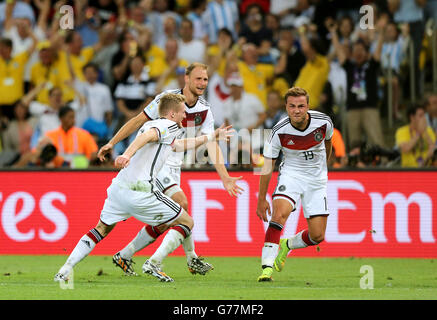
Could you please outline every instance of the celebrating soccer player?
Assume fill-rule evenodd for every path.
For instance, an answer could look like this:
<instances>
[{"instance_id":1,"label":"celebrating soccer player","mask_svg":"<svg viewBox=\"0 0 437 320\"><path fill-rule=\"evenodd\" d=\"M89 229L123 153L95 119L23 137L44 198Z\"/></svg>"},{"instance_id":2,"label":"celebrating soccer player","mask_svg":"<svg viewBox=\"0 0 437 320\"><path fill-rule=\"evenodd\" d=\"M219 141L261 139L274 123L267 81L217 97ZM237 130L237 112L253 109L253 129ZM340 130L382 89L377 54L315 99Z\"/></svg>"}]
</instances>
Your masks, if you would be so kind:
<instances>
[{"instance_id":1,"label":"celebrating soccer player","mask_svg":"<svg viewBox=\"0 0 437 320\"><path fill-rule=\"evenodd\" d=\"M187 139L179 139L184 134L180 126L185 117L185 97L179 94L166 94L161 97L158 108L160 119L150 121L142 126L134 140L121 156L116 158L115 165L122 169L113 180L107 191L107 196L97 225L81 238L63 266L55 276L54 281L67 280L74 266L88 255L100 241L109 234L118 222L123 221L130 217L134 217L147 225L150 233L157 229L164 230L172 227L164 241L161 254L167 255L174 251L190 234L194 224L193 220L183 208L173 200L162 193L156 185L156 175L161 169L172 150L179 152L184 151L220 137L229 138L230 127L221 127L209 134ZM143 266L143 272L148 273L162 281L174 281L168 276L161 270L160 265L147 260ZM155 240L152 235L143 239L146 246Z\"/></svg>"},{"instance_id":2,"label":"celebrating soccer player","mask_svg":"<svg viewBox=\"0 0 437 320\"><path fill-rule=\"evenodd\" d=\"M262 274L258 277L258 281L272 281L273 266L277 272L283 269L287 255L291 250L319 244L324 238L328 215L327 198L327 160L331 154L333 127L331 119L326 115L320 112L309 110L309 97L305 89L294 87L287 91L285 97L286 109L288 116L278 122L273 128L270 136L264 146L264 165L260 179L258 203L256 213L263 222L268 222L267 214L271 217L262 250ZM280 239L281 231L291 212L295 211L298 200L302 204L304 215L307 221L308 229L303 230L289 239ZM273 202L273 213L266 198L267 191L275 163L281 150L283 154L283 161L280 166L277 185L272 196Z\"/></svg>"},{"instance_id":3,"label":"celebrating soccer player","mask_svg":"<svg viewBox=\"0 0 437 320\"><path fill-rule=\"evenodd\" d=\"M183 89L169 90L157 95L153 101L139 114L127 122L106 145L99 150L98 156L102 161L105 155L111 151L114 145L127 137L147 121L159 118L157 106L163 94L168 93L179 93L185 96L185 106L186 118L183 122L183 128L194 128L196 134L209 134L214 132L214 119L208 103L202 96L208 84L207 66L200 63L193 63L185 69L185 85ZM188 212L188 201L184 192L180 187L180 178L183 153L172 153L157 176L157 185L163 193L179 204ZM132 258L134 254L144 248L147 243L144 239L150 237L157 238L165 231L158 228L152 230L146 226L140 230L136 237L123 249L114 255L113 262L127 274L134 274L132 267ZM230 177L226 169L220 147L216 141L211 141L207 146L208 154L213 161L214 166L220 177L226 190L231 196L240 194L244 190L235 183L242 177ZM194 239L189 235L182 244L186 255L188 268L191 273L205 274L212 269L212 265L198 258L194 250ZM151 260L161 264L164 257L159 247Z\"/></svg>"}]
</instances>

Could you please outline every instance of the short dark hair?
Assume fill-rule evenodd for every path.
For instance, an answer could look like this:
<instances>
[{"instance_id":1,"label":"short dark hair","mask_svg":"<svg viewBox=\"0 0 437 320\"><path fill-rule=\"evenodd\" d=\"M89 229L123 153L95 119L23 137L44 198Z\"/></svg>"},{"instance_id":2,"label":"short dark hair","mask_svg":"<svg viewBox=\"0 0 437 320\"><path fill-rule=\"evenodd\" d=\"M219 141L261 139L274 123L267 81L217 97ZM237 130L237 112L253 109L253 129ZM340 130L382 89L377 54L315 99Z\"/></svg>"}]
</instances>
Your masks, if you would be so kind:
<instances>
[{"instance_id":1,"label":"short dark hair","mask_svg":"<svg viewBox=\"0 0 437 320\"><path fill-rule=\"evenodd\" d=\"M48 96L50 97L53 93L55 90L60 90L62 93L62 89L60 87L56 86L55 86L51 88L50 88L48 92Z\"/></svg>"},{"instance_id":2,"label":"short dark hair","mask_svg":"<svg viewBox=\"0 0 437 320\"><path fill-rule=\"evenodd\" d=\"M88 68L90 67L93 68L96 73L100 72L99 71L99 68L97 64L92 62L88 62L90 63L85 64L82 69L84 71Z\"/></svg>"},{"instance_id":3,"label":"short dark hair","mask_svg":"<svg viewBox=\"0 0 437 320\"><path fill-rule=\"evenodd\" d=\"M416 115L417 111L420 109L424 110L425 112L425 108L423 104L420 104L416 103L411 105L407 108L406 113L408 121L410 121L410 117Z\"/></svg>"},{"instance_id":4,"label":"short dark hair","mask_svg":"<svg viewBox=\"0 0 437 320\"><path fill-rule=\"evenodd\" d=\"M61 107L58 112L58 115L60 119L64 117L67 113L72 112L74 112L74 109L67 105L66 105L62 107Z\"/></svg>"},{"instance_id":5,"label":"short dark hair","mask_svg":"<svg viewBox=\"0 0 437 320\"><path fill-rule=\"evenodd\" d=\"M6 46L10 48L12 48L13 44L12 40L9 38L2 37L1 39L0 37L0 44Z\"/></svg>"}]
</instances>

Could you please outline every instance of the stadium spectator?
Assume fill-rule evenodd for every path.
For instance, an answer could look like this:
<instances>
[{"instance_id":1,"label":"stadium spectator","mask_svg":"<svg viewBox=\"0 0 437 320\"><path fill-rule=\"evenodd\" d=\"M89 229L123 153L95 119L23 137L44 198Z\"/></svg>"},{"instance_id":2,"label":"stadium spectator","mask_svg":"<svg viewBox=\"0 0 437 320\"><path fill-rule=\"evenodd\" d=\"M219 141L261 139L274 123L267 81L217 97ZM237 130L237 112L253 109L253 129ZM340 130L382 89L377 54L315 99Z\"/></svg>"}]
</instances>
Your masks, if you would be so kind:
<instances>
[{"instance_id":1,"label":"stadium spectator","mask_svg":"<svg viewBox=\"0 0 437 320\"><path fill-rule=\"evenodd\" d=\"M41 88L46 87L45 83L41 83L25 95L20 101L29 109L30 114L38 120L38 122L33 134L32 143L32 148L36 145L40 137L44 135L48 131L56 129L60 124L58 113L60 109L64 104L63 96L61 88L57 87L54 87L49 90L48 96L48 104L44 104L34 100L35 97L41 89Z\"/></svg>"},{"instance_id":2,"label":"stadium spectator","mask_svg":"<svg viewBox=\"0 0 437 320\"><path fill-rule=\"evenodd\" d=\"M178 42L178 57L188 62L189 63L198 62L205 63L206 48L205 43L201 40L193 38L193 24L191 20L184 18L181 23L180 30L179 28L180 39Z\"/></svg>"},{"instance_id":3,"label":"stadium spectator","mask_svg":"<svg viewBox=\"0 0 437 320\"><path fill-rule=\"evenodd\" d=\"M258 56L259 58L257 47L251 43L247 43L242 46L242 59L238 63L239 73L243 79L245 92L255 94L261 101L264 107L266 107L266 103L267 91L272 82L274 74L274 69L273 65L269 64L258 63Z\"/></svg>"},{"instance_id":4,"label":"stadium spectator","mask_svg":"<svg viewBox=\"0 0 437 320\"><path fill-rule=\"evenodd\" d=\"M26 15L25 10L23 15L20 9L16 11L16 7L21 2L13 1L7 2L5 10L5 20L3 26L3 35L4 37L12 40L13 46L12 44L13 49L12 54L14 56L29 50L33 46L34 38L38 41L43 41L46 37L46 21L50 8L50 4L48 0L36 1L35 4L39 6L40 11L37 20L37 24L33 23L31 17ZM31 65L35 63L38 59L38 55L36 52L32 51L26 64L24 78L26 86L30 78L30 71ZM17 13L13 16L13 12Z\"/></svg>"},{"instance_id":5,"label":"stadium spectator","mask_svg":"<svg viewBox=\"0 0 437 320\"><path fill-rule=\"evenodd\" d=\"M332 154L328 162L328 167L335 168L343 168L347 165L348 161L348 157L347 157L345 144L341 133L337 128L333 128L332 145Z\"/></svg>"},{"instance_id":6,"label":"stadium spectator","mask_svg":"<svg viewBox=\"0 0 437 320\"><path fill-rule=\"evenodd\" d=\"M260 127L266 118L265 108L255 95L245 92L243 87L244 85L243 80L239 74L233 74L226 80L227 84L230 88L230 96L224 101L223 110L226 126L232 125L234 129L238 131L242 129L246 129L250 132L254 129Z\"/></svg>"},{"instance_id":7,"label":"stadium spectator","mask_svg":"<svg viewBox=\"0 0 437 320\"><path fill-rule=\"evenodd\" d=\"M209 45L217 43L218 39L218 32L223 28L229 29L235 42L238 38L239 22L239 13L237 5L235 1L229 0L212 0L207 3L207 7L202 16L203 24L207 32L207 37Z\"/></svg>"},{"instance_id":8,"label":"stadium spectator","mask_svg":"<svg viewBox=\"0 0 437 320\"><path fill-rule=\"evenodd\" d=\"M393 112L392 117L397 120L401 120L401 115L399 112L399 106L401 98L401 86L402 82L401 75L401 65L404 61L406 57L406 49L407 39L400 35L397 25L393 22L388 22L385 30L384 39L381 52L381 67L384 72L386 81L389 80L387 76L388 70L391 69L392 73L392 82ZM374 41L371 50L372 53L375 49L376 44L377 46L377 41Z\"/></svg>"},{"instance_id":9,"label":"stadium spectator","mask_svg":"<svg viewBox=\"0 0 437 320\"><path fill-rule=\"evenodd\" d=\"M155 93L170 89L173 89L183 87L185 73L185 69L189 64L186 60L179 58L178 53L179 52L178 41L175 39L168 39L165 48L165 55L164 64L161 68L161 73L156 83L156 89Z\"/></svg>"},{"instance_id":10,"label":"stadium spectator","mask_svg":"<svg viewBox=\"0 0 437 320\"><path fill-rule=\"evenodd\" d=\"M407 115L409 122L408 124L397 129L396 134L396 144L399 148L401 152L401 167L426 167L431 165L433 155L435 150L436 136L431 127L427 124L424 107L420 105L412 105L407 111Z\"/></svg>"},{"instance_id":11,"label":"stadium spectator","mask_svg":"<svg viewBox=\"0 0 437 320\"><path fill-rule=\"evenodd\" d=\"M138 54L138 44L132 33L127 31L123 31L119 36L118 41L119 48L111 60L111 67L112 73L114 80L114 84L113 88L115 88L119 82L125 81L129 74L129 67L131 59Z\"/></svg>"},{"instance_id":12,"label":"stadium spectator","mask_svg":"<svg viewBox=\"0 0 437 320\"><path fill-rule=\"evenodd\" d=\"M209 67L209 75L213 76L217 71L220 76L224 75L226 65L229 60L233 60L237 59L236 47L233 40L231 32L228 29L224 28L219 30L217 44L209 45L207 49L207 55L206 60Z\"/></svg>"},{"instance_id":13,"label":"stadium spectator","mask_svg":"<svg viewBox=\"0 0 437 320\"><path fill-rule=\"evenodd\" d=\"M30 151L31 147L31 140L33 133L35 126L36 128L37 118L31 117L27 107L20 101L15 104L14 111L14 119L10 121L8 127L3 133L2 139L4 151L12 151L18 154L18 155L22 155Z\"/></svg>"},{"instance_id":14,"label":"stadium spectator","mask_svg":"<svg viewBox=\"0 0 437 320\"><path fill-rule=\"evenodd\" d=\"M112 73L112 59L118 50L119 49L117 41L117 26L113 23L109 24L105 24L102 28L101 33L109 35L104 37L102 43L102 49L95 53L91 62L95 63L99 68L101 74L99 76L105 84L112 88L114 84L114 81Z\"/></svg>"},{"instance_id":15,"label":"stadium spectator","mask_svg":"<svg viewBox=\"0 0 437 320\"><path fill-rule=\"evenodd\" d=\"M320 97L322 93L329 75L329 66L328 59L322 54L321 43L318 39L314 38L309 39L304 28L299 28L300 40L300 44L306 61L305 64L300 71L298 76L293 86L305 88L311 98L310 105L311 109L317 109L320 105Z\"/></svg>"},{"instance_id":16,"label":"stadium spectator","mask_svg":"<svg viewBox=\"0 0 437 320\"><path fill-rule=\"evenodd\" d=\"M274 125L276 125L278 121L288 115L285 110L285 106L281 95L278 91L270 90L267 95L267 102L266 119L264 120L263 127L266 129L272 129Z\"/></svg>"},{"instance_id":17,"label":"stadium spectator","mask_svg":"<svg viewBox=\"0 0 437 320\"><path fill-rule=\"evenodd\" d=\"M230 95L230 88L227 82L228 77L233 73L238 72L238 67L236 63L230 60L225 64L225 69L223 75L217 71L213 73L208 82L207 93L206 95L212 112L214 117L214 123L217 128L224 123L224 113L223 106L224 102Z\"/></svg>"},{"instance_id":18,"label":"stadium spectator","mask_svg":"<svg viewBox=\"0 0 437 320\"><path fill-rule=\"evenodd\" d=\"M279 57L274 70L276 81L281 79L287 83L287 88L285 91L296 81L301 70L306 63L306 59L300 48L300 44L294 40L293 30L289 29L282 29L279 33L279 38L277 47L280 53ZM285 92L281 92L281 94L285 94Z\"/></svg>"},{"instance_id":19,"label":"stadium spectator","mask_svg":"<svg viewBox=\"0 0 437 320\"><path fill-rule=\"evenodd\" d=\"M340 44L336 30L336 24L331 24L329 28L336 54L340 65L344 68L347 78L347 96L346 100L347 112L348 145L350 149L361 145L362 131L364 131L370 144L383 147L385 143L382 132L382 128L378 106L378 78L380 67L380 60L384 33L383 35L384 24L378 24L379 31L378 40L374 53L369 59L369 53L368 44L362 40L358 40L353 44L351 57L349 57L341 44Z\"/></svg>"},{"instance_id":20,"label":"stadium spectator","mask_svg":"<svg viewBox=\"0 0 437 320\"><path fill-rule=\"evenodd\" d=\"M272 50L274 50L277 48L278 44L280 31L281 29L279 16L276 15L271 13L266 13L265 18L265 24L266 28L270 30L272 34L271 43L272 41ZM273 56L275 57L274 53Z\"/></svg>"},{"instance_id":21,"label":"stadium spectator","mask_svg":"<svg viewBox=\"0 0 437 320\"><path fill-rule=\"evenodd\" d=\"M148 69L150 78L156 81L162 72L162 67L165 63L165 54L164 50L152 42L153 36L149 28L145 28L138 34L138 45L140 49L144 54L146 63L146 68Z\"/></svg>"},{"instance_id":22,"label":"stadium spectator","mask_svg":"<svg viewBox=\"0 0 437 320\"><path fill-rule=\"evenodd\" d=\"M49 40L38 43L37 48L39 51L39 59L36 63L32 65L31 70L31 75L30 80L32 87L36 87L45 82L45 86L40 90L35 99L37 101L43 104L48 104L49 100L49 90L54 87L62 87L64 84L60 74L60 70L58 61L56 58L56 53Z\"/></svg>"},{"instance_id":23,"label":"stadium spectator","mask_svg":"<svg viewBox=\"0 0 437 320\"><path fill-rule=\"evenodd\" d=\"M419 58L422 47L422 43L424 35L425 26L424 19L424 7L427 1L428 0L388 0L388 8L394 19L397 24L401 24L405 23L408 24L410 36L412 40L414 51L414 61L413 59L415 73L414 76L416 80L416 95L420 96L423 89L421 85L420 77Z\"/></svg>"},{"instance_id":24,"label":"stadium spectator","mask_svg":"<svg viewBox=\"0 0 437 320\"><path fill-rule=\"evenodd\" d=\"M206 8L207 0L191 0L191 8L188 13L187 11L186 18L192 21L193 25L193 38L201 40L207 43L208 41L206 37L206 33L202 20L202 15Z\"/></svg>"},{"instance_id":25,"label":"stadium spectator","mask_svg":"<svg viewBox=\"0 0 437 320\"><path fill-rule=\"evenodd\" d=\"M241 29L239 36L238 42L240 46L246 43L252 43L256 45L258 50L258 61L264 63L274 63L273 58L270 53L272 46L272 40L273 36L272 31L265 26L264 17L264 13L261 8L262 7L255 3L248 6L245 15L244 23L242 24Z\"/></svg>"},{"instance_id":26,"label":"stadium spectator","mask_svg":"<svg viewBox=\"0 0 437 320\"><path fill-rule=\"evenodd\" d=\"M130 70L129 74L126 80L118 84L115 90L114 95L116 102L116 106L122 118L122 124L136 115L144 108L143 104L148 96L154 96L155 90L154 82L151 80L145 67L145 63L143 55L140 54L132 58L129 66Z\"/></svg>"},{"instance_id":27,"label":"stadium spectator","mask_svg":"<svg viewBox=\"0 0 437 320\"><path fill-rule=\"evenodd\" d=\"M170 38L178 38L177 31L178 27L180 24L181 19L180 15L171 8L169 0L153 0L153 9L147 16L148 26L152 27L153 35L153 42L158 46L164 49L167 41Z\"/></svg>"},{"instance_id":28,"label":"stadium spectator","mask_svg":"<svg viewBox=\"0 0 437 320\"><path fill-rule=\"evenodd\" d=\"M104 139L108 134L108 128L111 124L114 107L110 90L108 86L98 81L99 70L96 64L90 63L84 66L83 71L86 81L81 81L73 75L74 82L74 86L78 93L85 98L83 103L77 103L76 116L76 125L85 129L91 133L97 134L100 139Z\"/></svg>"},{"instance_id":29,"label":"stadium spectator","mask_svg":"<svg viewBox=\"0 0 437 320\"><path fill-rule=\"evenodd\" d=\"M434 132L437 136L437 93L433 93L428 95L425 103L426 117L428 125L429 126L433 129Z\"/></svg>"},{"instance_id":30,"label":"stadium spectator","mask_svg":"<svg viewBox=\"0 0 437 320\"><path fill-rule=\"evenodd\" d=\"M61 124L59 128L46 132L45 136L49 137L52 144L56 147L58 155L60 155L64 160L68 162L70 167L75 168L84 168L88 167L88 162L96 157L98 149L97 145L92 135L87 131L75 126L75 112L70 106L62 106L58 114Z\"/></svg>"},{"instance_id":31,"label":"stadium spectator","mask_svg":"<svg viewBox=\"0 0 437 320\"><path fill-rule=\"evenodd\" d=\"M57 149L51 142L50 138L46 137L42 137L34 149L22 155L13 165L14 168L33 167L49 168L53 168L68 167L69 163L65 161L62 157L57 154Z\"/></svg>"},{"instance_id":32,"label":"stadium spectator","mask_svg":"<svg viewBox=\"0 0 437 320\"><path fill-rule=\"evenodd\" d=\"M6 117L10 119L14 118L14 105L24 94L24 82L25 68L30 56L34 50L37 42L37 39L31 30L27 31L31 36L33 40L32 45L25 51L16 55L12 55L13 45L12 41L7 38L1 38L0 41L0 117Z\"/></svg>"}]
</instances>

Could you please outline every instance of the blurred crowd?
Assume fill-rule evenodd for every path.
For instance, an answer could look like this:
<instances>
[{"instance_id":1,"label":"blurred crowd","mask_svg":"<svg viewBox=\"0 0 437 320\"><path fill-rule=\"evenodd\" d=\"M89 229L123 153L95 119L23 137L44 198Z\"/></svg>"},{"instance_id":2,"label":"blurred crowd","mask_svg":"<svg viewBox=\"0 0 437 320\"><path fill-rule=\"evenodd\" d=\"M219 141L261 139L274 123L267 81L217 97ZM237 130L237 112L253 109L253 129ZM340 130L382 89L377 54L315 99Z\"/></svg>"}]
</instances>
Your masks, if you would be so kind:
<instances>
[{"instance_id":1,"label":"blurred crowd","mask_svg":"<svg viewBox=\"0 0 437 320\"><path fill-rule=\"evenodd\" d=\"M111 158L101 163L96 157L97 149L107 142L125 122L139 113L161 91L184 87L185 68L192 62L202 62L209 66L209 82L205 97L210 102L216 126L226 123L238 130L269 129L286 114L283 97L287 89L293 86L303 87L309 92L311 109L324 112L331 117L336 127L333 138L334 155L329 164L332 168L363 167L436 167L437 101L436 80L437 0L335 0L60 0L7 0L0 3L0 167L90 168L99 167L112 167L112 159L123 152L132 137L117 145ZM259 150L247 148L250 160L249 167L262 165L262 142Z\"/></svg>"}]
</instances>

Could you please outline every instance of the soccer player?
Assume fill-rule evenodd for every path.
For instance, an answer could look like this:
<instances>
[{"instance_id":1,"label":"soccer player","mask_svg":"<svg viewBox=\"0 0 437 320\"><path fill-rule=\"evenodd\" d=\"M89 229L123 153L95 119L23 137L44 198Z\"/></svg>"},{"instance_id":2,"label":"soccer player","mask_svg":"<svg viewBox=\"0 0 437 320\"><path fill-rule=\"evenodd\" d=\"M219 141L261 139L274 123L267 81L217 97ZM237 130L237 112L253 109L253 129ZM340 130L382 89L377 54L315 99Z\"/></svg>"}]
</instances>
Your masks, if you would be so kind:
<instances>
[{"instance_id":1,"label":"soccer player","mask_svg":"<svg viewBox=\"0 0 437 320\"><path fill-rule=\"evenodd\" d=\"M277 123L272 129L271 135L264 145L264 156L265 162L261 173L257 209L257 215L264 222L268 222L267 213L271 218L265 236L265 241L262 250L262 274L258 277L258 281L272 281L273 266L277 272L283 269L287 255L291 249L296 249L319 244L324 238L328 215L327 200L327 160L330 156L332 148L331 139L333 132L333 125L331 119L326 115L320 112L309 110L309 96L303 88L293 87L285 95L286 110L289 115ZM303 230L289 239L280 239L281 231L289 216L295 210L298 200L302 204L304 215L307 221L308 229ZM277 185L272 196L273 213L266 198L267 191L275 163L281 150L283 154L283 161L280 166Z\"/></svg>"},{"instance_id":2,"label":"soccer player","mask_svg":"<svg viewBox=\"0 0 437 320\"><path fill-rule=\"evenodd\" d=\"M187 117L182 124L189 131L193 128L196 134L202 133L207 134L214 132L214 119L208 103L202 96L208 84L208 66L200 63L193 63L186 68L185 75L185 85L183 89L169 90L157 95L153 101L140 113L125 124L106 145L99 150L98 157L103 161L105 155L111 151L114 145L126 138L146 122L158 118L157 107L163 94L169 92L182 94L186 97L185 109ZM183 153L172 153L157 176L157 185L163 193L179 204L188 212L188 202L185 194L180 187L180 178ZM113 262L123 270L126 274L135 275L132 265L132 258L134 254L144 248L150 236L156 239L165 231L158 228L151 229L146 226L140 230L136 237L122 250L113 256ZM244 190L235 183L242 177L230 177L224 165L223 156L216 141L211 141L207 146L208 153L213 162L226 190L231 196L240 194ZM191 273L204 275L214 267L199 258L194 250L194 239L189 235L182 244L186 255L188 268ZM158 264L166 257L160 254L162 248L158 248L157 255L152 256Z\"/></svg>"},{"instance_id":3,"label":"soccer player","mask_svg":"<svg viewBox=\"0 0 437 320\"><path fill-rule=\"evenodd\" d=\"M220 127L210 134L188 139L180 139L183 135L181 128L181 123L185 117L185 97L179 94L167 94L162 96L158 107L161 118L153 121L149 121L141 127L135 139L122 155L118 156L115 161L116 166L122 168L107 190L107 196L97 225L81 238L63 266L55 276L54 281L67 280L74 266L88 255L99 242L110 233L118 222L134 217L138 220L146 224L148 229L153 231L156 227L162 230L173 227L166 238L165 249L167 255L175 250L185 238L189 237L194 224L192 219L182 207L164 194L156 187L156 175L160 170L169 154L173 150L180 152L213 140L218 136L228 136L230 127ZM148 273L163 281L174 281L162 271L159 265L151 263L147 260L143 266L143 272ZM154 238L148 237L148 244L152 243Z\"/></svg>"}]
</instances>

